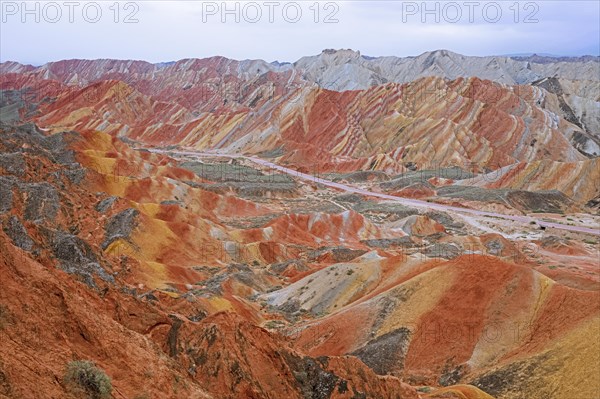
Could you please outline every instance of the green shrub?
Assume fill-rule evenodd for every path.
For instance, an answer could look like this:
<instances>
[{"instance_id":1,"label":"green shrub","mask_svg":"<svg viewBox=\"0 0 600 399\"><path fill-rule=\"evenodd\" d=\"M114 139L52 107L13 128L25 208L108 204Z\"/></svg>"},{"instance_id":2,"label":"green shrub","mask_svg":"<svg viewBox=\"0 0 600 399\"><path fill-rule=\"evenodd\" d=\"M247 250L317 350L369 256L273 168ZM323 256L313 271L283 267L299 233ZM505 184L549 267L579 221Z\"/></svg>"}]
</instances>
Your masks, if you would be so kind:
<instances>
[{"instance_id":1,"label":"green shrub","mask_svg":"<svg viewBox=\"0 0 600 399\"><path fill-rule=\"evenodd\" d=\"M270 329L276 329L281 328L285 325L284 324L282 321L278 320L270 320L265 324L265 328Z\"/></svg>"},{"instance_id":2,"label":"green shrub","mask_svg":"<svg viewBox=\"0 0 600 399\"><path fill-rule=\"evenodd\" d=\"M84 360L75 361L69 362L65 376L65 383L77 394L86 396L82 396L91 399L101 399L110 398L112 389L111 381L104 371L96 366L93 362Z\"/></svg>"}]
</instances>

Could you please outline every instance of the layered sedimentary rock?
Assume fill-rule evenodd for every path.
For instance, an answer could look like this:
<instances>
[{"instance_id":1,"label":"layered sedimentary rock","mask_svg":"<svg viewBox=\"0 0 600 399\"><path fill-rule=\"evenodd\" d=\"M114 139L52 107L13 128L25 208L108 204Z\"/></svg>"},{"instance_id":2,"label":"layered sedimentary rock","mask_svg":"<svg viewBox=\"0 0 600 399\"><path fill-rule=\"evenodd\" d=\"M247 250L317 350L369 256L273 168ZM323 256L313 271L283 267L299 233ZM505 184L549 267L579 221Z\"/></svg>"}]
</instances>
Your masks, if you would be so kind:
<instances>
[{"instance_id":1,"label":"layered sedimentary rock","mask_svg":"<svg viewBox=\"0 0 600 399\"><path fill-rule=\"evenodd\" d=\"M526 268L476 256L468 256L430 266L426 272L408 271L390 287L360 296L358 300L342 302L332 315L299 329L297 345L315 356L325 353L353 353L380 374L393 374L413 383L426 383L433 380L443 384L453 384L459 381L474 381L476 385L497 397L526 397L538 395L542 392L570 392L570 378L583 380L589 371L591 358L578 358L572 355L556 356L559 347L568 348L568 353L577 353L585 344L577 340L577 336L590 336L598 325L598 293L573 290L556 284L548 278ZM522 393L516 393L518 384L507 376L517 374L527 366L546 369L532 381L521 385ZM295 283L304 287L307 292L321 289L319 279ZM599 387L585 386L577 394L592 395ZM322 306L323 298L310 306ZM408 263L398 267L411 270ZM279 298L279 293L271 293L271 298ZM315 341L315 335L324 337ZM583 303L595 303L589 307Z\"/></svg>"},{"instance_id":2,"label":"layered sedimentary rock","mask_svg":"<svg viewBox=\"0 0 600 399\"><path fill-rule=\"evenodd\" d=\"M592 227L600 199L597 145L595 58L555 60L465 57L442 51L407 59L363 57L352 51L329 51L288 64L230 60L220 57L153 65L142 61L67 60L36 67L4 62L0 72L0 225L0 281L0 333L8 344L0 347L0 397L76 397L64 374L71 360L92 359L112 380L114 397L269 398L534 398L592 397L600 388L591 376L599 373L597 237L580 229L566 231L537 225L550 216L568 226ZM345 185L425 200L419 207L357 194L276 171L242 157L220 157L225 152L256 156ZM485 209L510 215L547 213L521 222L461 212L463 208ZM150 145L178 151L150 152Z\"/></svg>"},{"instance_id":3,"label":"layered sedimentary rock","mask_svg":"<svg viewBox=\"0 0 600 399\"><path fill-rule=\"evenodd\" d=\"M360 51L327 49L317 55L303 57L292 63L271 63L261 60L247 60L239 61L217 56L203 59L186 59L175 62L153 64L143 61L121 60L66 60L48 63L38 67L11 62L1 63L2 73L33 73L41 77L73 83L86 84L98 80L115 79L128 81L149 79L155 77L162 78L167 75L177 75L188 78L188 83L195 83L196 78L218 78L225 75L248 79L268 73L288 73L301 74L304 81L317 83L321 87L336 91L362 89L389 82L404 83L428 76L437 76L453 79L461 77L477 77L507 84L528 84L547 77L556 77L561 79L598 81L598 57L514 57L492 56L478 57L466 56L446 50L429 51L414 57L396 57L392 56L372 57L361 55Z\"/></svg>"},{"instance_id":4,"label":"layered sedimentary rock","mask_svg":"<svg viewBox=\"0 0 600 399\"><path fill-rule=\"evenodd\" d=\"M390 82L404 83L428 76L439 76L451 79L462 77L477 77L507 84L520 84L531 83L544 77L557 77L577 80L581 79L598 80L599 65L597 57L550 59L545 57L529 58L491 56L483 57L466 56L446 50L438 50L424 53L414 57L367 57L355 50L324 50L321 54L302 58L293 64L302 69L309 80L318 82L324 87L333 90L363 89L372 86Z\"/></svg>"},{"instance_id":5,"label":"layered sedimentary rock","mask_svg":"<svg viewBox=\"0 0 600 399\"><path fill-rule=\"evenodd\" d=\"M545 160L528 163L517 163L483 175L457 182L456 184L492 188L506 188L530 191L551 190L558 190L580 203L585 203L598 197L600 193L600 157L578 162L554 162Z\"/></svg>"},{"instance_id":6,"label":"layered sedimentary rock","mask_svg":"<svg viewBox=\"0 0 600 399\"><path fill-rule=\"evenodd\" d=\"M145 94L120 81L104 81L79 89L68 86L50 102L40 102L40 115L35 122L50 129L95 129L149 143L186 145L197 148L218 148L230 151L260 153L268 151L279 152L285 161L325 170L375 169L393 171L401 171L406 163L443 165L475 163L493 169L519 161L528 162L543 158L565 162L581 161L586 158L569 139L577 137L578 127L538 106L544 95L541 90L526 86L509 87L476 79L448 81L438 78L427 78L405 85L389 84L364 91L334 92L316 88L307 88L290 92L268 100L258 109L247 106L204 112L197 116L187 108L173 101L167 102ZM30 88L30 81L11 80L9 75L3 75L2 88L23 90ZM30 89L46 88L46 80Z\"/></svg>"}]
</instances>

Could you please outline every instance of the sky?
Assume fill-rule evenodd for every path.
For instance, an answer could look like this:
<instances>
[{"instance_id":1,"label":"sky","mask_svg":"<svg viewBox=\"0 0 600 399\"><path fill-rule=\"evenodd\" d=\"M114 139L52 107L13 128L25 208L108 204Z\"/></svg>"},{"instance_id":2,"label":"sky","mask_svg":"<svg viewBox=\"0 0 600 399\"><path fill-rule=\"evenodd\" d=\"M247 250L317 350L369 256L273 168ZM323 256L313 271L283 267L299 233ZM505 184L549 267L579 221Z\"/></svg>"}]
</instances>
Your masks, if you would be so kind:
<instances>
[{"instance_id":1,"label":"sky","mask_svg":"<svg viewBox=\"0 0 600 399\"><path fill-rule=\"evenodd\" d=\"M198 0L178 1L41 1L29 2L0 0L0 61L16 61L27 64L40 65L50 61L75 58L94 59L101 58L134 59L161 62L220 55L236 59L261 59L293 62L303 56L319 54L323 49L351 48L369 56L410 56L437 49L446 49L467 55L496 55L529 53L563 55L600 54L600 1L595 1L393 1L202 1Z\"/></svg>"}]
</instances>

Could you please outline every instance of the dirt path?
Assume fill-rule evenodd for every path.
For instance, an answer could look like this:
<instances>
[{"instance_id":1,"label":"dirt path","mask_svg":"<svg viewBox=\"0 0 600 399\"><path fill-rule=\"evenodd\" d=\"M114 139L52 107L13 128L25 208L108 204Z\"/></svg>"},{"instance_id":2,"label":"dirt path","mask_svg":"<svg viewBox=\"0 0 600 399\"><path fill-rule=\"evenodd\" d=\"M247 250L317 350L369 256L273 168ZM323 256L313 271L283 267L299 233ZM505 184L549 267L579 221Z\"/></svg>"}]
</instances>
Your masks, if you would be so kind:
<instances>
[{"instance_id":1,"label":"dirt path","mask_svg":"<svg viewBox=\"0 0 600 399\"><path fill-rule=\"evenodd\" d=\"M177 151L171 150L149 149L150 152L200 157L220 157L244 159L255 163L259 165L273 169L301 179L321 184L325 186L352 193L398 202L404 205L433 210L448 211L469 214L486 217L492 217L515 221L527 225L534 222L543 227L590 234L600 236L600 229L595 229L586 227L566 225L544 221L529 216L509 215L497 213L428 202L414 199L399 197L391 195L358 188L345 184L337 183L281 166L257 157L213 152Z\"/></svg>"}]
</instances>

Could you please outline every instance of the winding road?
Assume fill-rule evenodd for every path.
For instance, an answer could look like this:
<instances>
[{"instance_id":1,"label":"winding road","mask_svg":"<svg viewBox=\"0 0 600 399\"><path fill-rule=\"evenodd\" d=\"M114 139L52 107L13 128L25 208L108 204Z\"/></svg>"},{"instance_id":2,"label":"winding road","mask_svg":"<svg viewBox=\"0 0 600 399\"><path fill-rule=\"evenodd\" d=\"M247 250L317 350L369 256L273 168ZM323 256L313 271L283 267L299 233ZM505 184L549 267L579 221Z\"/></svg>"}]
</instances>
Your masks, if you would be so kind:
<instances>
[{"instance_id":1,"label":"winding road","mask_svg":"<svg viewBox=\"0 0 600 399\"><path fill-rule=\"evenodd\" d=\"M529 216L509 215L435 203L414 199L400 197L358 188L348 185L334 182L312 175L304 173L288 168L279 165L257 157L234 154L228 154L217 152L205 152L185 151L154 149L145 149L153 153L171 154L195 157L220 157L240 159L244 159L265 167L279 171L300 179L309 181L347 192L398 202L404 205L421 208L444 211L449 211L479 216L497 218L514 221L525 224L529 224L533 222L540 226L544 227L589 234L600 236L600 229L596 229L587 227L567 225L540 220Z\"/></svg>"}]
</instances>

